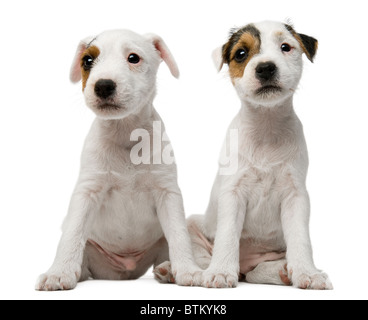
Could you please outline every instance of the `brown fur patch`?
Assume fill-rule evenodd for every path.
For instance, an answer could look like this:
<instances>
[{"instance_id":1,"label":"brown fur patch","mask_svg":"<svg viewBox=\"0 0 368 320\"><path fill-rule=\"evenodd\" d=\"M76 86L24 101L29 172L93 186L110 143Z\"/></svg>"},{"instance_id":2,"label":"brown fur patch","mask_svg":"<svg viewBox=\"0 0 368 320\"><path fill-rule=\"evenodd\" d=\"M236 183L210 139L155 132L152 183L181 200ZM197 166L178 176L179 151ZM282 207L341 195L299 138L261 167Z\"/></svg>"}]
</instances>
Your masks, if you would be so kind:
<instances>
[{"instance_id":1,"label":"brown fur patch","mask_svg":"<svg viewBox=\"0 0 368 320\"><path fill-rule=\"evenodd\" d=\"M287 30L292 34L299 43L303 51L311 62L313 62L313 61L318 49L318 40L312 37L307 36L303 34L298 33L294 30L292 26L286 25Z\"/></svg>"},{"instance_id":2,"label":"brown fur patch","mask_svg":"<svg viewBox=\"0 0 368 320\"><path fill-rule=\"evenodd\" d=\"M229 42L226 46L232 46L230 54L229 72L232 79L239 78L243 77L245 69L247 65L254 55L258 54L260 51L260 40L256 37L249 33L245 33L240 36L238 43L232 44ZM240 63L235 60L235 53L240 49L244 49L248 52L248 56L246 60Z\"/></svg>"},{"instance_id":3,"label":"brown fur patch","mask_svg":"<svg viewBox=\"0 0 368 320\"><path fill-rule=\"evenodd\" d=\"M90 70L85 70L84 67L84 63L83 59L87 56L91 56L95 61L99 56L100 54L100 50L95 46L92 46L85 50L81 57L81 64L82 82L82 90L84 91L86 87L87 81L89 77L90 73Z\"/></svg>"},{"instance_id":4,"label":"brown fur patch","mask_svg":"<svg viewBox=\"0 0 368 320\"><path fill-rule=\"evenodd\" d=\"M315 55L318 49L318 42L316 39L300 34L299 33L296 37L297 40L300 44L303 50L307 56L310 61L313 62L314 58Z\"/></svg>"}]
</instances>

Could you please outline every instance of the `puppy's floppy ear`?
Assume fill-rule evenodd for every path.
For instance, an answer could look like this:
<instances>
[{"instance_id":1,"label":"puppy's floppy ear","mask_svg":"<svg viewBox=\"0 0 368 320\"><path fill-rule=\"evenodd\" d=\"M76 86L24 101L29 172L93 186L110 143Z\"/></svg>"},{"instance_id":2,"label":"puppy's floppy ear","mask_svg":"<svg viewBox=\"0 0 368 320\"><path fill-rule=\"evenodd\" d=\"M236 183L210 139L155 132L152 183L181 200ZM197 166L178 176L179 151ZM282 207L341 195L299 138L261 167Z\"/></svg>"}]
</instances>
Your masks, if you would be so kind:
<instances>
[{"instance_id":1,"label":"puppy's floppy ear","mask_svg":"<svg viewBox=\"0 0 368 320\"><path fill-rule=\"evenodd\" d=\"M72 83L76 83L80 81L81 81L82 77L81 62L82 56L85 51L88 47L91 42L93 41L94 37L87 37L79 43L73 61L70 72L70 79Z\"/></svg>"},{"instance_id":2,"label":"puppy's floppy ear","mask_svg":"<svg viewBox=\"0 0 368 320\"><path fill-rule=\"evenodd\" d=\"M312 63L317 52L318 46L318 40L312 37L302 34L296 34L295 36L300 44L303 50L307 56Z\"/></svg>"},{"instance_id":3,"label":"puppy's floppy ear","mask_svg":"<svg viewBox=\"0 0 368 320\"><path fill-rule=\"evenodd\" d=\"M219 47L213 51L212 56L213 61L218 72L220 72L222 68L224 63L223 56L223 47Z\"/></svg>"},{"instance_id":4,"label":"puppy's floppy ear","mask_svg":"<svg viewBox=\"0 0 368 320\"><path fill-rule=\"evenodd\" d=\"M317 52L318 46L318 40L312 37L302 34L297 33L294 29L292 25L288 24L285 24L286 28L296 39L299 43L302 49L312 63Z\"/></svg>"},{"instance_id":5,"label":"puppy's floppy ear","mask_svg":"<svg viewBox=\"0 0 368 320\"><path fill-rule=\"evenodd\" d=\"M230 34L231 36L228 42L223 45L223 46L218 48L213 52L212 57L218 72L220 72L224 64L228 64L229 65L231 61L230 57L232 48L233 46L232 38L235 32L236 34L237 30L238 29L232 29Z\"/></svg>"},{"instance_id":6,"label":"puppy's floppy ear","mask_svg":"<svg viewBox=\"0 0 368 320\"><path fill-rule=\"evenodd\" d=\"M171 73L175 78L179 78L180 74L179 69L175 60L172 54L163 39L159 36L155 34L147 34L145 37L151 41L156 49L159 53L162 59L167 65L168 66Z\"/></svg>"}]
</instances>

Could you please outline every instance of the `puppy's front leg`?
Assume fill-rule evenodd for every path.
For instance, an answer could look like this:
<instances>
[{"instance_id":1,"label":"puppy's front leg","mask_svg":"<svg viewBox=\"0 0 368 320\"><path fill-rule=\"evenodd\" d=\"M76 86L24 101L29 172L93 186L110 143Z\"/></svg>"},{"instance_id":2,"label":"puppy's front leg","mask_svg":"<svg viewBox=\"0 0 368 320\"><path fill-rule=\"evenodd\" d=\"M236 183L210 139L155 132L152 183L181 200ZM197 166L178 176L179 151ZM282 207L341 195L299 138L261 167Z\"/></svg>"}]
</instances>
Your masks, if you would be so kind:
<instances>
[{"instance_id":1,"label":"puppy's front leg","mask_svg":"<svg viewBox=\"0 0 368 320\"><path fill-rule=\"evenodd\" d=\"M202 276L203 270L198 267L194 258L189 234L186 223L182 196L180 190L175 190L173 191L165 191L157 193L155 199L156 197L157 212L163 231L168 242L171 265L176 284L183 286L200 286L202 282Z\"/></svg>"},{"instance_id":2,"label":"puppy's front leg","mask_svg":"<svg viewBox=\"0 0 368 320\"><path fill-rule=\"evenodd\" d=\"M310 207L310 202L308 192L299 190L300 191L291 195L283 201L281 216L283 230L287 247L288 274L294 286L303 289L328 290L332 290L333 287L327 275L318 270L315 266L313 259L313 255L309 231Z\"/></svg>"},{"instance_id":3,"label":"puppy's front leg","mask_svg":"<svg viewBox=\"0 0 368 320\"><path fill-rule=\"evenodd\" d=\"M63 226L63 233L58 248L55 260L48 272L40 276L36 285L36 290L43 291L71 290L75 288L81 276L81 269L86 241L85 231L88 219L95 212L99 202L99 193L94 191L92 187L85 187L78 185L72 197L67 218L65 220Z\"/></svg>"},{"instance_id":4,"label":"puppy's front leg","mask_svg":"<svg viewBox=\"0 0 368 320\"><path fill-rule=\"evenodd\" d=\"M237 286L239 277L239 255L240 239L244 224L246 209L246 204L235 190L231 190L224 193L220 196L219 201L217 225L217 229L212 259L211 264L204 274L204 281L203 286L210 288L231 288Z\"/></svg>"}]
</instances>

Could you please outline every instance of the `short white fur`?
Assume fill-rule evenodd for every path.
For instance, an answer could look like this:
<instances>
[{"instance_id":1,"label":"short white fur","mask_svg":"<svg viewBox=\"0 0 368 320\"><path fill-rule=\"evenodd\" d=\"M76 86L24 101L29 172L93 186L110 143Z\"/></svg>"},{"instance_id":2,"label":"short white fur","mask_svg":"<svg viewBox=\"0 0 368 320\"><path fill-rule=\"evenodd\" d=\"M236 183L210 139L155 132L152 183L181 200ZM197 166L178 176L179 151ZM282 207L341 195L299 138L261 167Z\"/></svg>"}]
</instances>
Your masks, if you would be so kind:
<instances>
[{"instance_id":1,"label":"short white fur","mask_svg":"<svg viewBox=\"0 0 368 320\"><path fill-rule=\"evenodd\" d=\"M259 31L261 43L260 52L252 57L246 67L242 77L233 79L233 83L241 102L241 110L230 125L227 137L226 145L230 145L230 131L235 130L239 132L238 169L233 175L222 175L220 169L214 184L209 205L205 216L193 216L187 221L192 240L195 257L201 268L205 269L202 286L210 288L237 287L240 271L240 259L244 258L240 252L248 251L248 256L264 259L250 271L245 273L246 281L253 283L282 285L291 284L296 287L306 289L332 289L332 285L327 275L316 268L313 259L312 248L309 231L310 201L306 186L306 181L308 166L308 153L302 125L293 109L293 97L301 78L303 67L302 55L304 50L297 39L284 24L276 22L263 22L252 25ZM271 61L277 66L277 85L282 89L263 95L256 94L263 84L256 76L257 65ZM216 68L220 71L224 63L222 47L214 52L213 56ZM282 52L281 47L285 42L291 46L290 52ZM170 265L166 262L161 267L169 269ZM160 274L160 267L155 271ZM271 257L269 261L263 257Z\"/></svg>"},{"instance_id":2,"label":"short white fur","mask_svg":"<svg viewBox=\"0 0 368 320\"><path fill-rule=\"evenodd\" d=\"M248 282L259 283L284 284L280 277L286 265L289 279L295 287L313 289L332 289L332 285L327 275L317 269L314 264L309 231L310 201L306 186L306 179L308 167L308 153L301 123L294 111L293 104L293 97L301 78L303 67L303 49L297 40L287 29L284 24L276 22L262 22L255 25L261 36L261 46L259 54L255 55L245 69L243 77L234 80L234 85L242 104L241 110L228 129L239 129L239 168L236 174L229 176L217 176L206 215L204 219L198 216L191 219L189 224L194 224L210 239L215 239L212 259L207 255L207 269L204 274L203 287L232 287L237 285L239 273L239 242L245 240L274 252L286 252L286 260L264 262L245 276ZM255 76L257 67L261 62L274 61L278 70L278 81L283 91L261 97L255 93L262 85ZM218 50L213 55L217 68L221 69L223 62ZM282 52L280 48L283 43L288 43L292 48L291 52ZM195 255L203 260L203 248L195 248Z\"/></svg>"},{"instance_id":3,"label":"short white fur","mask_svg":"<svg viewBox=\"0 0 368 320\"><path fill-rule=\"evenodd\" d=\"M76 83L81 80L81 58L86 49L94 45L101 51L89 75L84 92L87 106L95 112L97 116L87 137L82 155L79 179L72 197L68 214L63 225L63 232L54 262L48 272L40 276L36 285L36 290L66 290L75 288L78 282L91 278L116 280L135 279L143 275L151 265L156 266L170 257L177 283L181 285L197 284L201 282L201 273L194 261L189 234L186 228L182 195L177 183L177 165L132 165L130 158L130 151L136 142L130 142L130 135L136 129L145 128L152 136L153 122L162 120L152 105L156 92L156 76L159 65L163 59L175 77L179 77L179 71L174 59L165 43L159 36L151 34L142 36L127 30L115 30L103 33L96 37L88 37L79 44L71 70L71 80ZM115 254L116 260L121 255L142 253L143 257L137 260L136 268L116 270L106 259L102 257L90 243L96 243L104 249ZM95 94L95 85L99 79L112 79L117 85L116 94L107 101L119 108L100 108L106 101ZM127 60L131 53L138 54L141 60L139 64L130 64ZM154 152L162 152L162 150L151 150L152 158ZM170 142L166 139L163 147Z\"/></svg>"}]
</instances>

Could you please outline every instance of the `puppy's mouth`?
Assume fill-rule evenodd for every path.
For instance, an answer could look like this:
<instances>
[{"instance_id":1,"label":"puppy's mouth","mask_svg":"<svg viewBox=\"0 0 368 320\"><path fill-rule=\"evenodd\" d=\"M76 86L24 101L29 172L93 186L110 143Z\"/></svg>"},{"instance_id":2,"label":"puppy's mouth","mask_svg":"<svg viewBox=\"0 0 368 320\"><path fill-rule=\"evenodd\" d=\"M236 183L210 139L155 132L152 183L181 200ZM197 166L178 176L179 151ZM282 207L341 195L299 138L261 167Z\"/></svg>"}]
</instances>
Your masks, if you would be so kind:
<instances>
[{"instance_id":1,"label":"puppy's mouth","mask_svg":"<svg viewBox=\"0 0 368 320\"><path fill-rule=\"evenodd\" d=\"M256 90L256 95L261 96L269 95L279 93L283 90L282 89L280 86L274 85L263 85L262 87Z\"/></svg>"},{"instance_id":2,"label":"puppy's mouth","mask_svg":"<svg viewBox=\"0 0 368 320\"><path fill-rule=\"evenodd\" d=\"M97 105L97 109L101 111L116 111L124 109L124 107L116 104L108 103L105 103Z\"/></svg>"}]
</instances>

